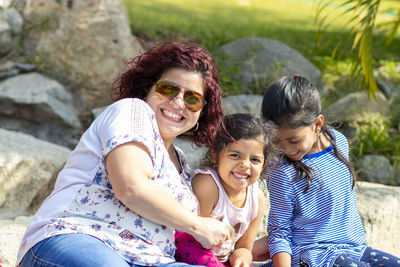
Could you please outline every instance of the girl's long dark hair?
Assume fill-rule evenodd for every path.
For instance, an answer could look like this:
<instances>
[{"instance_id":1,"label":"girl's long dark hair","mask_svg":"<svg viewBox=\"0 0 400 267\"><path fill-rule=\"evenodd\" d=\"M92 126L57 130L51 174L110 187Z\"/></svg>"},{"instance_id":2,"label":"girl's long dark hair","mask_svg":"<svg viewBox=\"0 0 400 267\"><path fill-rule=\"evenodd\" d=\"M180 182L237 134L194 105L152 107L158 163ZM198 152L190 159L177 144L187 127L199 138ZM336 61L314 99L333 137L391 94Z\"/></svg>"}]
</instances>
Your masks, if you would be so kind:
<instances>
[{"instance_id":1,"label":"girl's long dark hair","mask_svg":"<svg viewBox=\"0 0 400 267\"><path fill-rule=\"evenodd\" d=\"M262 103L262 117L267 121L271 121L278 126L287 126L291 128L297 128L301 126L310 126L315 123L319 115L322 115L322 110L320 96L315 86L306 79L297 75L285 76L267 88ZM354 187L356 180L356 174L352 163L338 149L330 125L324 124L321 129L321 133L332 145L335 156L347 166L352 176L353 180L352 187ZM291 159L285 155L282 157L289 163L293 165L296 171L296 176L293 181L297 181L305 177L307 185L303 192L307 192L313 180L313 169L302 162L301 160L297 161Z\"/></svg>"}]
</instances>

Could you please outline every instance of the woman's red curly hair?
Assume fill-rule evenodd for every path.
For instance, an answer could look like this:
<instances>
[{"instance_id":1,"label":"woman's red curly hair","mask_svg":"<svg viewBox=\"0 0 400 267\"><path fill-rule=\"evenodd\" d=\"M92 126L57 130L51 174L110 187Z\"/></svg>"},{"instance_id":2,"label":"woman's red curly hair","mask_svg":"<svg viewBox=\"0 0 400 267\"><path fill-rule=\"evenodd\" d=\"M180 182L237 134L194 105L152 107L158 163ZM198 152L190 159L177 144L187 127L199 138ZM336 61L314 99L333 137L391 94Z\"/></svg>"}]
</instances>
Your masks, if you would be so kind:
<instances>
[{"instance_id":1,"label":"woman's red curly hair","mask_svg":"<svg viewBox=\"0 0 400 267\"><path fill-rule=\"evenodd\" d=\"M113 86L112 95L112 99L115 101L126 98L138 98L145 100L152 86L157 82L164 72L172 68L178 68L201 74L204 82L204 95L206 103L202 110L198 121L199 125L198 129L192 133L193 141L198 147L204 145L208 147L212 145L215 136L220 127L222 120L221 87L220 89L216 65L208 51L196 45L191 45L174 42L169 42L162 45L153 47L148 50L127 63L129 69L116 79Z\"/></svg>"}]
</instances>

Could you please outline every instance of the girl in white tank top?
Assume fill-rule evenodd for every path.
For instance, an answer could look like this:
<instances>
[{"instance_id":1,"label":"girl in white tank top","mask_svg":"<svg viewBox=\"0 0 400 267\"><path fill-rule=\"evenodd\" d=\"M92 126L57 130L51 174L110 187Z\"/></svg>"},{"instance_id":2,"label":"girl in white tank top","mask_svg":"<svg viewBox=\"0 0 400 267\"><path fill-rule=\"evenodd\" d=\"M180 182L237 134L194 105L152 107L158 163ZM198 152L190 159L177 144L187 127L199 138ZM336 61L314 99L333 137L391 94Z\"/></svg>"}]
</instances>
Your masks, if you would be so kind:
<instances>
[{"instance_id":1,"label":"girl in white tank top","mask_svg":"<svg viewBox=\"0 0 400 267\"><path fill-rule=\"evenodd\" d=\"M193 190L199 201L199 215L205 217L213 217L232 226L236 233L220 245L209 250L204 249L190 235L180 232L175 235L177 250L175 256L177 261L206 266L250 266L252 259L251 250L257 233L258 227L264 213L265 199L263 194L258 187L258 179L263 176L266 164L274 154L272 147L272 136L275 132L272 126L249 114L232 114L224 117L223 125L230 136L223 134L223 129L217 136L207 154L203 169L195 170L195 175L192 180Z\"/></svg>"}]
</instances>

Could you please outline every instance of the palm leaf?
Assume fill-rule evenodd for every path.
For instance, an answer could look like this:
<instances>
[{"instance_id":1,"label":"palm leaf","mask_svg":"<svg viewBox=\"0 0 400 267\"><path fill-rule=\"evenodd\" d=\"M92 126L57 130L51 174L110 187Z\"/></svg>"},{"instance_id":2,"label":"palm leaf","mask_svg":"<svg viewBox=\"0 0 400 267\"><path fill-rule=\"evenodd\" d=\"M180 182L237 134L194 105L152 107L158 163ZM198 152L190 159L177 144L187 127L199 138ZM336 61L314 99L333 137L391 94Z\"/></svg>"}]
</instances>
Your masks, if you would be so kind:
<instances>
[{"instance_id":1,"label":"palm leaf","mask_svg":"<svg viewBox=\"0 0 400 267\"><path fill-rule=\"evenodd\" d=\"M353 65L350 77L356 87L360 88L367 87L369 97L372 96L375 100L378 89L373 71L372 49L373 37L373 30L374 32L376 18L381 0L342 0L340 6L345 9L344 13L352 14L349 21L353 26L351 31L353 36L352 52L357 54L353 59ZM327 4L320 1L320 5L317 9L319 15L315 17L318 21L318 30L320 39L316 39L318 44L321 45L323 32L325 29L324 24L326 19L323 14L326 10ZM392 40L400 24L400 14L398 20L393 25L392 31L388 39L388 43ZM336 55L339 46L335 46L331 56Z\"/></svg>"}]
</instances>

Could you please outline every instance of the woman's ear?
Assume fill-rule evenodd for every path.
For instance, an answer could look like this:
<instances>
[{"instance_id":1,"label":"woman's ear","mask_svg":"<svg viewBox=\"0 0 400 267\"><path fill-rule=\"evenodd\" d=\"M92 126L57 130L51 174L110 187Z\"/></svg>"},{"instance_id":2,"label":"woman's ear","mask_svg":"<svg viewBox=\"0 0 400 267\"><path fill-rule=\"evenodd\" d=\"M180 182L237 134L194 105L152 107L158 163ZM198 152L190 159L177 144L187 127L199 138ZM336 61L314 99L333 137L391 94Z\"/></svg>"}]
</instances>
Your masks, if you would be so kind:
<instances>
[{"instance_id":1,"label":"woman's ear","mask_svg":"<svg viewBox=\"0 0 400 267\"><path fill-rule=\"evenodd\" d=\"M324 117L322 114L318 116L316 121L315 124L315 132L318 133L320 132L324 124Z\"/></svg>"}]
</instances>

